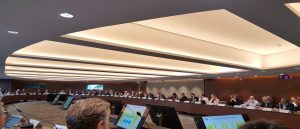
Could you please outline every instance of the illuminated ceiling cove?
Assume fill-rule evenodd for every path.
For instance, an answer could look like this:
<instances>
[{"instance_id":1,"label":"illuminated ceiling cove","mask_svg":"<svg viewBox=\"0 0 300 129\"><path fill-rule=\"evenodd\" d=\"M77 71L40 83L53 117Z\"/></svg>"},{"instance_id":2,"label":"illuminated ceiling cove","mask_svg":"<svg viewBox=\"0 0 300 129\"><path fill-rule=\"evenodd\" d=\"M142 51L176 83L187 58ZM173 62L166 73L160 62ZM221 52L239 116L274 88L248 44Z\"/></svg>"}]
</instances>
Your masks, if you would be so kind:
<instances>
[{"instance_id":1,"label":"illuminated ceiling cove","mask_svg":"<svg viewBox=\"0 0 300 129\"><path fill-rule=\"evenodd\" d=\"M217 74L242 72L254 69L259 70L299 65L300 61L284 57L300 53L299 48L293 44L259 27L252 23L233 14L226 10L217 10L193 13L160 18L103 27L62 35L62 37L83 42L81 45L75 44L68 42L45 40L19 50L13 53L6 61L5 71L6 75L19 78L23 78L43 80L76 81L97 80L101 81L124 80L144 80L156 78L192 76L199 76L205 74ZM90 42L97 44L101 44L133 50L143 51L149 53L168 55L199 61L199 62L167 58L135 53L88 46L84 45L84 42ZM273 60L280 59L281 61Z\"/></svg>"}]
</instances>

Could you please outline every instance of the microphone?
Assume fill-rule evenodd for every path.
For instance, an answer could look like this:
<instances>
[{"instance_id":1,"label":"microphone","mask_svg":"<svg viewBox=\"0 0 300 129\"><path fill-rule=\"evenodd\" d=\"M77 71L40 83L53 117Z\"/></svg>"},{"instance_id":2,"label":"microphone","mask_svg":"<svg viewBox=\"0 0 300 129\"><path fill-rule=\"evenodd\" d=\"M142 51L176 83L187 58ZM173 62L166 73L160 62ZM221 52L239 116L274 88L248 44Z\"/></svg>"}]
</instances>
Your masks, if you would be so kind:
<instances>
[{"instance_id":1,"label":"microphone","mask_svg":"<svg viewBox=\"0 0 300 129\"><path fill-rule=\"evenodd\" d=\"M25 114L32 117L40 120L50 124L51 126L52 124L55 129L59 129L55 126L57 125L51 122L38 117L30 114L30 113L25 112L19 109L14 105L13 106L17 112L18 111L26 120L27 121L28 121L28 123L32 124L29 122L29 120L24 114ZM32 125L33 127L33 124Z\"/></svg>"},{"instance_id":2,"label":"microphone","mask_svg":"<svg viewBox=\"0 0 300 129\"><path fill-rule=\"evenodd\" d=\"M141 113L139 111L135 113L138 115L142 120L142 118ZM149 129L151 129L147 122L146 123L146 119L144 122Z\"/></svg>"},{"instance_id":3,"label":"microphone","mask_svg":"<svg viewBox=\"0 0 300 129\"><path fill-rule=\"evenodd\" d=\"M29 119L24 115L22 110L18 109L15 105L11 105L15 108L15 112L16 110L20 115L21 113L21 115L25 120L26 124L22 123L21 127L19 128L33 128L34 126L34 125L30 123Z\"/></svg>"}]
</instances>

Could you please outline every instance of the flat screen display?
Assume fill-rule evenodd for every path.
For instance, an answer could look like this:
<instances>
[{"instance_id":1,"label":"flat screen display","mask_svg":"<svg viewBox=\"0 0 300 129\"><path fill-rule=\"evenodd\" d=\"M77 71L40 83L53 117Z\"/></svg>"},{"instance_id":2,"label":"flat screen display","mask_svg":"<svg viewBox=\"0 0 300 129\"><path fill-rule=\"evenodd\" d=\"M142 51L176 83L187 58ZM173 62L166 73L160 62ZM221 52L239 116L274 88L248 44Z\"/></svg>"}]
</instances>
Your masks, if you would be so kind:
<instances>
[{"instance_id":1,"label":"flat screen display","mask_svg":"<svg viewBox=\"0 0 300 129\"><path fill-rule=\"evenodd\" d=\"M245 124L245 121L242 115L238 114L240 115L232 115L214 116L206 116L202 117L194 118L198 129L203 129L205 126L205 129L237 129L244 124ZM204 122L204 126L203 124Z\"/></svg>"},{"instance_id":2,"label":"flat screen display","mask_svg":"<svg viewBox=\"0 0 300 129\"><path fill-rule=\"evenodd\" d=\"M65 102L63 106L64 109L66 109L70 106L72 101L73 101L73 97L71 96L69 96L67 100Z\"/></svg>"},{"instance_id":3,"label":"flat screen display","mask_svg":"<svg viewBox=\"0 0 300 129\"><path fill-rule=\"evenodd\" d=\"M5 126L4 124L5 129L9 129L13 127L15 125L21 121L21 117L17 116L12 116L6 121Z\"/></svg>"},{"instance_id":4,"label":"flat screen display","mask_svg":"<svg viewBox=\"0 0 300 129\"><path fill-rule=\"evenodd\" d=\"M134 105L127 104L125 108L123 110L119 117L118 122L117 120L116 126L121 128L128 129L137 129L141 128L145 118L147 115L149 110L146 106L142 106ZM138 112L142 115L139 116L138 114L137 116Z\"/></svg>"},{"instance_id":5,"label":"flat screen display","mask_svg":"<svg viewBox=\"0 0 300 129\"><path fill-rule=\"evenodd\" d=\"M104 86L100 84L90 84L88 85L87 86L87 90L103 90L103 88Z\"/></svg>"}]
</instances>

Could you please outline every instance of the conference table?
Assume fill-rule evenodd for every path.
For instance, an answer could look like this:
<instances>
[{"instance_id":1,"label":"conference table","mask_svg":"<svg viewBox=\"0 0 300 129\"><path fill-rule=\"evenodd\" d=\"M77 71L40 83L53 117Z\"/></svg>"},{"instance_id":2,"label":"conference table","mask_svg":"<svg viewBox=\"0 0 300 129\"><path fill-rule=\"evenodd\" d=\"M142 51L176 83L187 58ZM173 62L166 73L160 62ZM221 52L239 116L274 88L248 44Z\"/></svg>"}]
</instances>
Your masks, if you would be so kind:
<instances>
[{"instance_id":1,"label":"conference table","mask_svg":"<svg viewBox=\"0 0 300 129\"><path fill-rule=\"evenodd\" d=\"M124 104L145 105L154 105L163 106L174 107L177 112L183 112L195 115L221 115L242 114L246 114L250 121L251 120L264 119L277 121L286 125L293 129L299 129L299 127L300 115L292 114L288 113L284 113L269 111L265 111L252 109L236 108L227 106L205 105L201 104L197 104L178 102L171 101L165 100L166 101L157 100L153 100L137 98L125 98L121 97L103 96L77 95L73 95L78 98L79 96L84 98L93 97L98 97L104 100L108 101L112 100L117 101L119 101ZM9 103L13 103L28 100L26 101L31 100L43 101L47 100L47 95L16 95L12 96L4 96L1 101L5 104Z\"/></svg>"},{"instance_id":2,"label":"conference table","mask_svg":"<svg viewBox=\"0 0 300 129\"><path fill-rule=\"evenodd\" d=\"M250 120L265 119L270 120L274 120L284 124L292 128L293 129L299 129L300 115L285 113L276 112L270 111L255 110L251 109L240 108L236 108L228 106L205 105L201 104L197 104L178 102L171 101L165 100L164 101L158 100L153 100L133 98L112 97L110 96L96 96L104 100L111 100L120 101L125 104L144 105L150 104L151 105L156 105L163 106L174 107L177 112L183 112L192 114L197 115L223 115L242 114L246 114L249 119Z\"/></svg>"}]
</instances>

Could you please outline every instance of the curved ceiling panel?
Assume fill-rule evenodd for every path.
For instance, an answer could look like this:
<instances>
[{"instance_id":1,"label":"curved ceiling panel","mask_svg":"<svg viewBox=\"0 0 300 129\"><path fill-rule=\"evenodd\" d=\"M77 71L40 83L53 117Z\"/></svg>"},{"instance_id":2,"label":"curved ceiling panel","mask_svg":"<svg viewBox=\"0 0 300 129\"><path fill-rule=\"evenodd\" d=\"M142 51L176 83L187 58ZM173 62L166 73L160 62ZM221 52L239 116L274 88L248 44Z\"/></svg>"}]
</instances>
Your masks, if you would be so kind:
<instances>
[{"instance_id":1,"label":"curved ceiling panel","mask_svg":"<svg viewBox=\"0 0 300 129\"><path fill-rule=\"evenodd\" d=\"M211 74L231 72L236 72L243 71L240 69L230 68L226 67L216 66L204 64L195 63L176 60L155 57L136 54L129 53L96 48L88 47L77 45L63 43L51 41L43 41L24 48L13 53L12 55L16 56L20 56L39 57L47 59L55 59L71 61L83 62L88 62L102 64L119 66L140 68L161 70L165 70L183 72L207 73Z\"/></svg>"}]
</instances>

